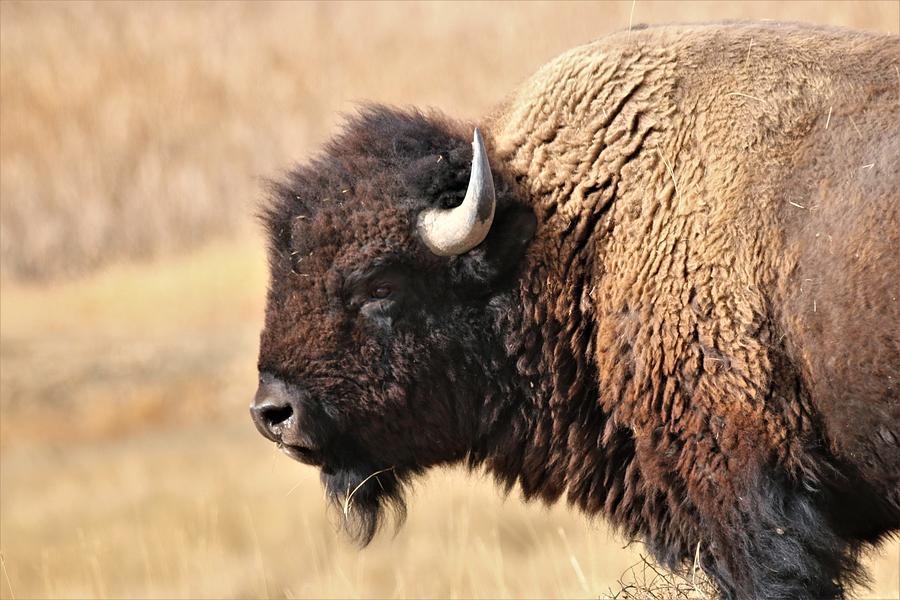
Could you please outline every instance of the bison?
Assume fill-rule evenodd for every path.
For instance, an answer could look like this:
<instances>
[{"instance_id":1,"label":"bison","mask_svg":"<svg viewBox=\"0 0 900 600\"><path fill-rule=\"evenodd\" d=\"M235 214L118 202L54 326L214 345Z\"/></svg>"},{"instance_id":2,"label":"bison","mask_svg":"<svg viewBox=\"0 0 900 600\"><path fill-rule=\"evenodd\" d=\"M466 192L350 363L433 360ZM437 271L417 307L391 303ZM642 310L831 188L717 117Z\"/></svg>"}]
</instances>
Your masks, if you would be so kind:
<instances>
[{"instance_id":1,"label":"bison","mask_svg":"<svg viewBox=\"0 0 900 600\"><path fill-rule=\"evenodd\" d=\"M836 598L866 578L859 554L900 529L900 283L900 38L893 36L797 25L733 23L647 28L614 34L566 53L542 68L482 122L469 124L435 113L373 105L360 109L319 155L274 181L262 215L269 237L270 280L258 362L259 388L250 411L260 432L296 460L319 467L328 498L341 507L347 530L365 545L391 508L403 516L403 485L430 467L459 463L491 473L506 491L517 485L526 499L568 502L590 515L602 515L625 536L642 539L657 560L675 570L697 557L725 598Z\"/></svg>"}]
</instances>

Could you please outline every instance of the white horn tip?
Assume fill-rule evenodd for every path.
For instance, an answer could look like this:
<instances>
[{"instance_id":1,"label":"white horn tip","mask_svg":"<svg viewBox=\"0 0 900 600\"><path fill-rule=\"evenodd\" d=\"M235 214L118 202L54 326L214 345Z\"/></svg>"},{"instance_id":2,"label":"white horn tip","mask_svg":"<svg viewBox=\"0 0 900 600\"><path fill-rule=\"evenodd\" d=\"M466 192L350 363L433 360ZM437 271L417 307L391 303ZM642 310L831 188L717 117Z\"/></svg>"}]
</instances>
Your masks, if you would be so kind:
<instances>
[{"instance_id":1,"label":"white horn tip","mask_svg":"<svg viewBox=\"0 0 900 600\"><path fill-rule=\"evenodd\" d=\"M423 240L433 253L442 256L458 255L466 252L481 243L488 234L493 220L496 201L493 181L490 167L481 132L478 128L474 128L472 145L473 151L471 175L465 197L461 205L452 209L431 208L423 211L419 216L418 229Z\"/></svg>"}]
</instances>

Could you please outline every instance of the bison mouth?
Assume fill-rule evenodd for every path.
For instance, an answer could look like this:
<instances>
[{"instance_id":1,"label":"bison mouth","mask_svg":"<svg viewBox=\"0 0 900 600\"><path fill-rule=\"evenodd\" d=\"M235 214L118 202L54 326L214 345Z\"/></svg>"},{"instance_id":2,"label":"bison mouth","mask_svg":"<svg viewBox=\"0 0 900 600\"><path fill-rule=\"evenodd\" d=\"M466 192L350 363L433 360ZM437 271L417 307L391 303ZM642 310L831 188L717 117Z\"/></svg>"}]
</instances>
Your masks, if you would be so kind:
<instances>
[{"instance_id":1,"label":"bison mouth","mask_svg":"<svg viewBox=\"0 0 900 600\"><path fill-rule=\"evenodd\" d=\"M357 464L351 467L324 465L321 470L321 480L325 489L325 495L330 507L338 513L341 528L355 541L361 546L366 546L389 517L393 517L393 521L398 528L406 517L406 506L403 494L408 477L411 473L392 466L379 468L366 464Z\"/></svg>"},{"instance_id":2,"label":"bison mouth","mask_svg":"<svg viewBox=\"0 0 900 600\"><path fill-rule=\"evenodd\" d=\"M285 454L298 462L320 468L320 478L325 489L325 496L329 506L337 515L340 526L349 536L361 546L366 546L385 522L391 520L399 527L405 519L406 505L403 496L404 487L409 478L417 472L416 468L379 464L360 451L352 441L343 438L339 444L332 438L331 443L322 448L279 441L278 448Z\"/></svg>"},{"instance_id":3,"label":"bison mouth","mask_svg":"<svg viewBox=\"0 0 900 600\"><path fill-rule=\"evenodd\" d=\"M296 461L313 466L322 466L324 462L319 452L309 447L289 444L279 443L278 448L285 454Z\"/></svg>"}]
</instances>

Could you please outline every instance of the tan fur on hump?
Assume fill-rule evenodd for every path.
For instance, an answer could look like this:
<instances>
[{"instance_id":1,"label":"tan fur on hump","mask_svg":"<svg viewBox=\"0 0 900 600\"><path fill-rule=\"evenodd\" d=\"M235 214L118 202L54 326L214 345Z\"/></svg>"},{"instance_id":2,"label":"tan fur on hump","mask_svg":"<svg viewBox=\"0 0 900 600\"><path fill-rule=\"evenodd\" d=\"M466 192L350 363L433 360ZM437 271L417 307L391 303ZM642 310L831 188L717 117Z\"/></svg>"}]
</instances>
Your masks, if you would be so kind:
<instances>
[{"instance_id":1,"label":"tan fur on hump","mask_svg":"<svg viewBox=\"0 0 900 600\"><path fill-rule=\"evenodd\" d=\"M815 129L831 148L808 161L807 175L838 182L850 168L892 158L866 152L865 145L844 143L881 114L895 115L882 124L899 139L900 45L896 37L780 24L719 24L645 29L617 34L563 54L524 83L489 121L496 152L532 200L542 226L534 249L547 296L558 299L555 311L562 321L572 315L573 280L585 285L580 301L598 322L594 350L599 370L601 401L614 418L639 431L659 423L721 443L715 454L752 455L760 447L773 448L792 471L803 471L807 465L792 464L811 426L806 397L773 393L772 382L785 378L777 364L780 346L808 365L815 361L801 339L810 316L791 304L787 314L771 309L772 301L790 296L797 287L797 271L803 269L797 234L810 214L835 198L812 199L796 168L802 140ZM881 193L898 197L900 169L882 169ZM705 480L692 474L699 453L686 448L677 467L690 482ZM588 245L596 252L588 267L573 258ZM881 253L882 268L900 277L896 262L888 263ZM827 301L824 297L804 310L815 313ZM896 225L884 235L900 244ZM827 422L829 408L819 407ZM784 341L785 330L796 335ZM723 478L711 484L728 486Z\"/></svg>"}]
</instances>

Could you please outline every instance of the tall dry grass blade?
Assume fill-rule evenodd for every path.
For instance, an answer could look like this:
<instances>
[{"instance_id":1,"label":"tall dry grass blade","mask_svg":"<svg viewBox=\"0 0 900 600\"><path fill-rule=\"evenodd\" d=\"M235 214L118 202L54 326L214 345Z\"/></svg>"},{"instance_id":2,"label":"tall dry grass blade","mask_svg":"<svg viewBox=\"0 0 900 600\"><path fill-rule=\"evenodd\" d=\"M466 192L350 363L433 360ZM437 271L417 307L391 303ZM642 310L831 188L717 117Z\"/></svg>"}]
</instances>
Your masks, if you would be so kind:
<instances>
[{"instance_id":1,"label":"tall dry grass blade","mask_svg":"<svg viewBox=\"0 0 900 600\"><path fill-rule=\"evenodd\" d=\"M863 135L852 116L853 115L848 115L851 122L859 137L863 139Z\"/></svg>"},{"instance_id":2,"label":"tall dry grass blade","mask_svg":"<svg viewBox=\"0 0 900 600\"><path fill-rule=\"evenodd\" d=\"M565 546L569 561L582 588L586 594L591 594L591 589L584 572L572 549L565 531L562 527L558 527L557 532Z\"/></svg>"},{"instance_id":3,"label":"tall dry grass blade","mask_svg":"<svg viewBox=\"0 0 900 600\"><path fill-rule=\"evenodd\" d=\"M764 100L758 97L744 93L740 92L730 92L725 95L728 96L737 96L755 100L767 106L769 104Z\"/></svg>"},{"instance_id":4,"label":"tall dry grass blade","mask_svg":"<svg viewBox=\"0 0 900 600\"><path fill-rule=\"evenodd\" d=\"M698 541L695 552L692 568L691 582L692 586L696 587L696 576L699 568L700 560L700 553L701 541Z\"/></svg>"},{"instance_id":5,"label":"tall dry grass blade","mask_svg":"<svg viewBox=\"0 0 900 600\"><path fill-rule=\"evenodd\" d=\"M285 497L289 497L292 493L298 489L302 483L303 483L304 479L299 479L297 483L293 485L285 495ZM327 494L327 489L326 492Z\"/></svg>"},{"instance_id":6,"label":"tall dry grass blade","mask_svg":"<svg viewBox=\"0 0 900 600\"><path fill-rule=\"evenodd\" d=\"M7 586L10 592L10 597L15 600L15 596L9 576L5 563L5 559L2 553L0 553L0 566L2 569Z\"/></svg>"},{"instance_id":7,"label":"tall dry grass blade","mask_svg":"<svg viewBox=\"0 0 900 600\"><path fill-rule=\"evenodd\" d=\"M265 599L271 598L268 585L268 577L267 575L261 547L257 530L253 516L249 506L245 504L244 506L245 516L247 520L253 543L254 557L256 562L256 566L262 579L264 594Z\"/></svg>"},{"instance_id":8,"label":"tall dry grass blade","mask_svg":"<svg viewBox=\"0 0 900 600\"><path fill-rule=\"evenodd\" d=\"M657 146L656 150L661 159L665 165L672 181L676 196L677 197L679 195L677 183L674 172L671 166L659 148Z\"/></svg>"},{"instance_id":9,"label":"tall dry grass blade","mask_svg":"<svg viewBox=\"0 0 900 600\"><path fill-rule=\"evenodd\" d=\"M349 512L353 495L364 485L370 480L380 474L394 469L393 466L372 473L363 480L351 491L345 496L343 507L343 511L345 519L349 516Z\"/></svg>"}]
</instances>

